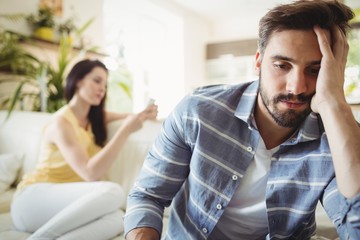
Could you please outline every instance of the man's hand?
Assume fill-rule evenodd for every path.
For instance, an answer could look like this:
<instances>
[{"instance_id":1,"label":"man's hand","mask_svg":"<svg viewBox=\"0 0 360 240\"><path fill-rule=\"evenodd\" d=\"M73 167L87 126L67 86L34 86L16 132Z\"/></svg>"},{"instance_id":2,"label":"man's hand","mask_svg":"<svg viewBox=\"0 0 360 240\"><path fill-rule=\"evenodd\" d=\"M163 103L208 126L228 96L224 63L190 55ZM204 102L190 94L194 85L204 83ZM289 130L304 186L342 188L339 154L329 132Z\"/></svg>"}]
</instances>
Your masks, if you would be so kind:
<instances>
[{"instance_id":1,"label":"man's hand","mask_svg":"<svg viewBox=\"0 0 360 240\"><path fill-rule=\"evenodd\" d=\"M140 228L136 228L130 231L126 236L126 240L159 240L160 238L160 236L158 232L153 228L146 227L142 227Z\"/></svg>"},{"instance_id":2,"label":"man's hand","mask_svg":"<svg viewBox=\"0 0 360 240\"><path fill-rule=\"evenodd\" d=\"M311 107L313 111L318 113L320 109L322 109L325 103L329 108L333 104L346 103L343 87L344 83L344 75L347 57L349 48L346 37L342 31L336 26L333 27L331 33L327 30L322 29L318 26L314 26L314 31L317 36L321 53L322 53L321 66L318 76L316 86L316 93L313 98L311 103Z\"/></svg>"},{"instance_id":3,"label":"man's hand","mask_svg":"<svg viewBox=\"0 0 360 240\"><path fill-rule=\"evenodd\" d=\"M335 170L336 179L339 191L347 198L351 198L360 193L360 133L360 129L346 100L343 88L344 80L344 74L348 49L349 47L345 36L341 30L337 27L333 27L330 38L330 32L314 26L315 35L317 35L321 53L322 53L321 66L318 76L316 86L316 93L313 98L311 104L312 111L319 113L322 119L324 125L332 156Z\"/></svg>"}]
</instances>

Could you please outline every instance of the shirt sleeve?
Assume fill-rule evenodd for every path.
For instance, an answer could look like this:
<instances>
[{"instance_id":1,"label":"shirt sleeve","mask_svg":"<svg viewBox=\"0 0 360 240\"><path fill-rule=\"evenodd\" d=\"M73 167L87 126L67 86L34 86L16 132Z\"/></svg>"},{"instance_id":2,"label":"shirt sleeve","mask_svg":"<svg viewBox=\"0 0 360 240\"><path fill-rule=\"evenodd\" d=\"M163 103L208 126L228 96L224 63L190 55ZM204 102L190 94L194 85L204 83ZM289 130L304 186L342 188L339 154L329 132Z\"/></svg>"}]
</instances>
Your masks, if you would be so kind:
<instances>
[{"instance_id":1,"label":"shirt sleeve","mask_svg":"<svg viewBox=\"0 0 360 240\"><path fill-rule=\"evenodd\" d=\"M339 235L341 239L360 239L360 194L350 199L345 198L342 194L338 191L335 177L328 186L325 192L323 199L323 204L324 208L335 225L337 229Z\"/></svg>"},{"instance_id":2,"label":"shirt sleeve","mask_svg":"<svg viewBox=\"0 0 360 240\"><path fill-rule=\"evenodd\" d=\"M163 226L162 223L164 208L169 206L172 200L183 184L189 173L189 164L191 156L191 144L188 144L185 137L186 113L184 116L184 109L187 105L186 97L175 109L171 115L165 120L160 134L156 139L145 160L141 170L128 197L126 213L124 220L125 235L134 228L143 227L150 227L156 229L161 235Z\"/></svg>"},{"instance_id":3,"label":"shirt sleeve","mask_svg":"<svg viewBox=\"0 0 360 240\"><path fill-rule=\"evenodd\" d=\"M345 209L346 215L344 215L344 220L342 221L346 223L346 225L347 229L349 233L350 238L348 239L360 239L360 195L359 193L356 197L349 199L346 200Z\"/></svg>"}]
</instances>

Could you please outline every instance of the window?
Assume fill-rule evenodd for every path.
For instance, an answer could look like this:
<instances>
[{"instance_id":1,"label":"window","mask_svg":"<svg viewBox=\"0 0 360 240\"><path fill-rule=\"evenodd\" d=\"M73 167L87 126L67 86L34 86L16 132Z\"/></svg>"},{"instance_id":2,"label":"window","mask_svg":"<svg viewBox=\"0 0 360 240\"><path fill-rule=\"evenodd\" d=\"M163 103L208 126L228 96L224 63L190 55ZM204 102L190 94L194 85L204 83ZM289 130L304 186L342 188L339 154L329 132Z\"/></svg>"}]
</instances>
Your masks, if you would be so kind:
<instances>
[{"instance_id":1,"label":"window","mask_svg":"<svg viewBox=\"0 0 360 240\"><path fill-rule=\"evenodd\" d=\"M184 85L183 46L183 22L181 18L155 4L145 0L136 0L132 1L120 0L105 0L104 5L104 16L106 52L110 57L104 60L106 64L111 71L111 76L109 79L108 92L109 108L116 111L139 111L144 108L149 98L154 98L159 106L159 117L166 117L176 104L184 95L185 89ZM130 88L131 99L122 93Z\"/></svg>"},{"instance_id":2,"label":"window","mask_svg":"<svg viewBox=\"0 0 360 240\"><path fill-rule=\"evenodd\" d=\"M360 22L353 23L353 27L348 37L349 47L350 45L349 51L345 73L345 82L344 86L347 99L348 103L353 104L360 104Z\"/></svg>"}]
</instances>

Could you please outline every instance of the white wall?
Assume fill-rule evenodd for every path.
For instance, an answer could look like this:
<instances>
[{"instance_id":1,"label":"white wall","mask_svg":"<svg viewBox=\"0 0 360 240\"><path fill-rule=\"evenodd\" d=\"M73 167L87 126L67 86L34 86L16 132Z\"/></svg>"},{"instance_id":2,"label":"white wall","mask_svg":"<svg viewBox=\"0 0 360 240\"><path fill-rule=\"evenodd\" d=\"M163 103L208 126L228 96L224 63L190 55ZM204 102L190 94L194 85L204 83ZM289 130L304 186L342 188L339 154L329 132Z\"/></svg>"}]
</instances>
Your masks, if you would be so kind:
<instances>
[{"instance_id":1,"label":"white wall","mask_svg":"<svg viewBox=\"0 0 360 240\"><path fill-rule=\"evenodd\" d=\"M184 40L183 38L184 46L184 82L185 90L188 91L198 86L206 84L205 79L205 71L206 49L206 45L210 36L211 23L190 11L189 11L182 7L171 1L165 0L150 0L153 2L179 16L184 19Z\"/></svg>"},{"instance_id":2,"label":"white wall","mask_svg":"<svg viewBox=\"0 0 360 240\"><path fill-rule=\"evenodd\" d=\"M25 1L17 0L0 0L0 14L10 14L21 13L28 14L36 11L37 10L37 6L38 0L29 0ZM27 35L31 34L31 30L25 21L15 22L13 22L0 18L0 26L5 28L8 29Z\"/></svg>"},{"instance_id":3,"label":"white wall","mask_svg":"<svg viewBox=\"0 0 360 240\"><path fill-rule=\"evenodd\" d=\"M249 1L245 4L241 5L237 4L235 8L239 8L238 11L239 14L234 14L235 10L228 16L222 14L219 16L213 18L211 23L212 25L211 35L208 40L211 43L232 41L236 40L247 39L252 39L257 38L258 32L258 25L259 21L263 15L265 15L267 11L275 5L282 3L291 2L291 0L277 0L271 1L263 0L259 6L259 1Z\"/></svg>"}]
</instances>

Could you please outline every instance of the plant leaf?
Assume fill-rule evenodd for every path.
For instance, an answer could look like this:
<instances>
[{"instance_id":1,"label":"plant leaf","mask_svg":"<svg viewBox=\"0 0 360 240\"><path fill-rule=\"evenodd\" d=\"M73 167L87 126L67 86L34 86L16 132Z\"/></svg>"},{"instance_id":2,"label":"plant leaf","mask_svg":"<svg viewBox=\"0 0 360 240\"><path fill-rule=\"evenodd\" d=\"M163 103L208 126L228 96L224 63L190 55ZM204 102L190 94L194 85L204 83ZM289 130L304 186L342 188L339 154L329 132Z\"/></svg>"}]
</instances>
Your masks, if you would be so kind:
<instances>
[{"instance_id":1,"label":"plant leaf","mask_svg":"<svg viewBox=\"0 0 360 240\"><path fill-rule=\"evenodd\" d=\"M92 23L95 19L95 17L94 17L90 19L86 22L85 23L85 24L76 30L76 35L80 36Z\"/></svg>"},{"instance_id":2,"label":"plant leaf","mask_svg":"<svg viewBox=\"0 0 360 240\"><path fill-rule=\"evenodd\" d=\"M24 86L25 82L26 81L22 81L18 86L15 91L12 98L11 97L10 105L8 109L7 115L6 117L6 121L9 118L16 104L19 99L22 88Z\"/></svg>"}]
</instances>

